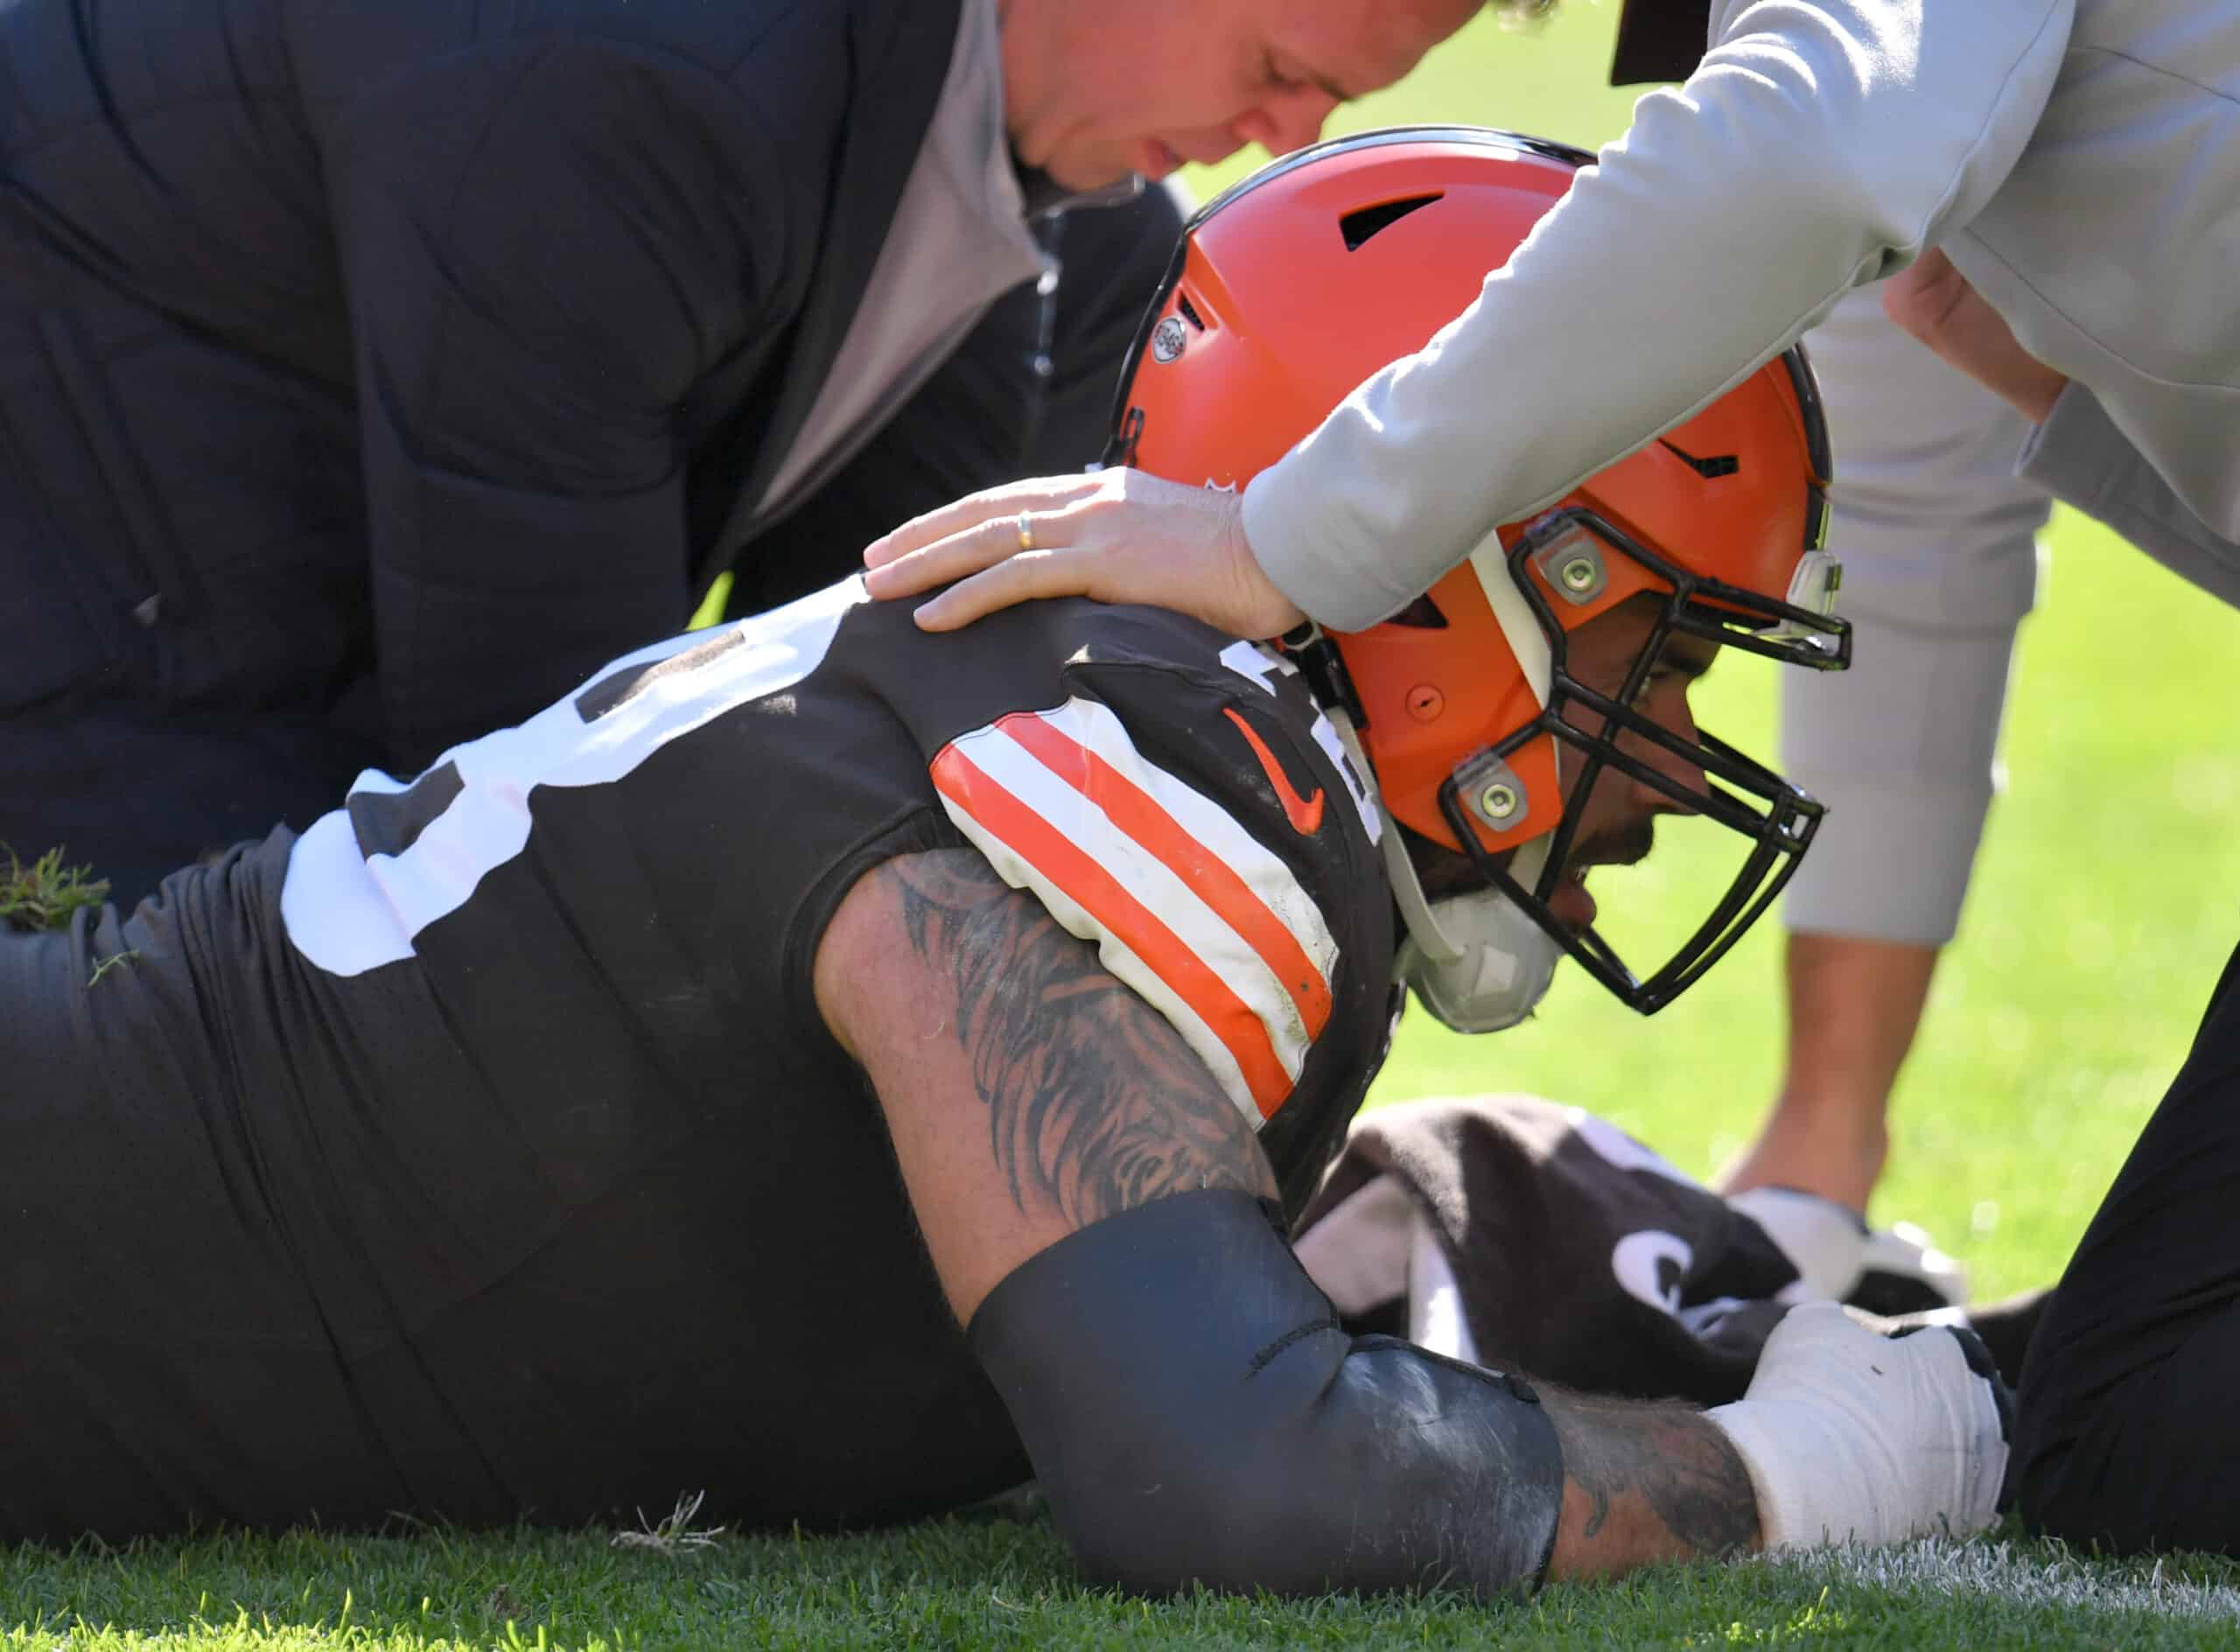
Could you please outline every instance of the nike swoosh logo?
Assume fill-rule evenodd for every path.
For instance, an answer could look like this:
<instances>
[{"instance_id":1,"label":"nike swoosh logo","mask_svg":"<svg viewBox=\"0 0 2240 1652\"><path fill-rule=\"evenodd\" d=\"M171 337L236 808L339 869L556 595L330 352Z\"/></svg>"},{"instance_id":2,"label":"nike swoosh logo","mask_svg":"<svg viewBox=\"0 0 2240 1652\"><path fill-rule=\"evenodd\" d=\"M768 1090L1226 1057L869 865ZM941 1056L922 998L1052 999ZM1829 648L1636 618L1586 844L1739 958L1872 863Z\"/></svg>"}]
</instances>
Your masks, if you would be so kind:
<instances>
[{"instance_id":1,"label":"nike swoosh logo","mask_svg":"<svg viewBox=\"0 0 2240 1652\"><path fill-rule=\"evenodd\" d=\"M1319 830L1324 817L1325 793L1318 786L1311 799L1302 799L1269 747L1246 719L1233 708L1224 708L1226 717L1238 728L1264 769L1293 830L1303 836L1313 836Z\"/></svg>"}]
</instances>

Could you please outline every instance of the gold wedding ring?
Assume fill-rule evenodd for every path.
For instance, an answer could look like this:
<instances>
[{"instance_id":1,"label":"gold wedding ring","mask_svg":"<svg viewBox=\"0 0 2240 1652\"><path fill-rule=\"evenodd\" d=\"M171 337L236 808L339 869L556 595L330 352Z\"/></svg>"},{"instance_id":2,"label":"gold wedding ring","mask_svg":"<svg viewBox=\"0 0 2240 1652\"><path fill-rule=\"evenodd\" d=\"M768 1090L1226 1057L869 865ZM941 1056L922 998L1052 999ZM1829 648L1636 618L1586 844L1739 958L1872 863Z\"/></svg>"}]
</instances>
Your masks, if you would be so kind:
<instances>
[{"instance_id":1,"label":"gold wedding ring","mask_svg":"<svg viewBox=\"0 0 2240 1652\"><path fill-rule=\"evenodd\" d=\"M1028 513L1022 511L1018 516L1016 524L1019 549L1021 552L1032 552L1035 548L1034 538Z\"/></svg>"}]
</instances>

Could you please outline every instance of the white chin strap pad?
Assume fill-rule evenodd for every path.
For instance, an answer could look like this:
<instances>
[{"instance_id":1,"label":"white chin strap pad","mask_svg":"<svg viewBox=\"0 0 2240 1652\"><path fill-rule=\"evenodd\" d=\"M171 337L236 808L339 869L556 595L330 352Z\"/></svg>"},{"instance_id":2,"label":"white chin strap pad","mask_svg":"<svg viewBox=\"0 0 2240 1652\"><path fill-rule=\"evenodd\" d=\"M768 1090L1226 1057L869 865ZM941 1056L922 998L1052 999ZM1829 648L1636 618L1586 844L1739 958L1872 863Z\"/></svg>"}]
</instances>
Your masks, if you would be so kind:
<instances>
[{"instance_id":1,"label":"white chin strap pad","mask_svg":"<svg viewBox=\"0 0 2240 1652\"><path fill-rule=\"evenodd\" d=\"M1396 960L1396 972L1438 1020L1457 1031L1473 1033L1503 1030L1524 1019L1544 997L1564 952L1560 944L1525 913L1496 891L1484 890L1433 903L1426 900L1400 832L1376 788L1375 774L1349 718L1341 710L1326 712L1348 756L1369 783L1384 828L1380 843L1390 886L1406 931ZM1511 864L1511 874L1528 888L1536 881L1544 867L1552 839L1544 834L1518 849Z\"/></svg>"},{"instance_id":2,"label":"white chin strap pad","mask_svg":"<svg viewBox=\"0 0 2240 1652\"><path fill-rule=\"evenodd\" d=\"M1502 1031L1525 1019L1544 996L1564 951L1554 937L1500 892L1489 888L1424 905L1420 916L1401 903L1410 933L1399 951L1396 971L1435 1018L1456 1031L1473 1033ZM1512 874L1527 886L1536 880L1546 860L1550 840L1544 836L1523 845L1512 863Z\"/></svg>"},{"instance_id":3,"label":"white chin strap pad","mask_svg":"<svg viewBox=\"0 0 2240 1652\"><path fill-rule=\"evenodd\" d=\"M1556 967L1564 955L1558 942L1498 892L1488 890L1438 902L1432 909L1441 934L1458 949L1452 960L1439 962L1426 956L1411 934L1400 949L1396 970L1432 1014L1453 1030L1473 1033L1502 1031L1525 1019L1545 995Z\"/></svg>"}]
</instances>

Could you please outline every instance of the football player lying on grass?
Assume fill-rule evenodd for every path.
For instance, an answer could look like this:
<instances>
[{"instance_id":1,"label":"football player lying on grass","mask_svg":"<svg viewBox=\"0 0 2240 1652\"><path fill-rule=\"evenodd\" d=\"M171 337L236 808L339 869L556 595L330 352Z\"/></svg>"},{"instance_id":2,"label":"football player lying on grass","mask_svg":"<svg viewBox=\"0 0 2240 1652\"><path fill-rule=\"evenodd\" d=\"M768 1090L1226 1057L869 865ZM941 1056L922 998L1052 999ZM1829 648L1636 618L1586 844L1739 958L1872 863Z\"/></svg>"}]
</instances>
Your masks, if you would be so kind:
<instances>
[{"instance_id":1,"label":"football player lying on grass","mask_svg":"<svg viewBox=\"0 0 2240 1652\"><path fill-rule=\"evenodd\" d=\"M1340 1326L1284 1240L1380 1060L1403 978L1447 1020L1484 1029L1520 1015L1561 951L1646 1009L1689 983L1768 900L1810 837L1816 806L1690 723L1688 687L1722 641L1810 667L1839 662L1846 634L1824 613L1816 414L1803 363L1785 359L1477 557L1396 624L1274 650L1155 611L1033 604L938 637L850 582L768 615L643 649L523 724L459 747L413 780L365 774L336 813L169 879L158 900L0 944L7 1200L0 1200L0 1536L122 1538L202 1522L586 1520L704 1485L722 1521L826 1523L921 1515L1037 1475L1085 1571L1128 1586L1301 1592L1443 1584L1485 1594L1675 1557L1985 1524L2002 1475L2004 1401L1978 1347L1942 1328L1886 1342L1830 1307L1796 1310L1770 1338L1746 1398L1718 1409L1580 1397ZM1152 470L1231 486L1285 448L1376 363L1422 342L1565 186L1572 159L1518 141L1453 136L1340 145L1270 172L1200 216L1131 370L1115 444ZM1593 929L1585 869L1645 853L1656 814L1691 809L1746 835L1748 864L1670 962L1638 980Z\"/></svg>"}]
</instances>

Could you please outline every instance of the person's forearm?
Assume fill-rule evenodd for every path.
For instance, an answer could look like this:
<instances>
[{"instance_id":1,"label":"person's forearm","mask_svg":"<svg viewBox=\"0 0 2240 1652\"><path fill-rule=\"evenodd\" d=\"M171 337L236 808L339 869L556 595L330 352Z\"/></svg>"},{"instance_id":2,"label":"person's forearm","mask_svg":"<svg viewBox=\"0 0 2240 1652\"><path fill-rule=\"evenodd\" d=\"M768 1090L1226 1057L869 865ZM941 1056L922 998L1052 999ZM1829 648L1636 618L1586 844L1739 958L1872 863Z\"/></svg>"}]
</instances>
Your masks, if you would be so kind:
<instances>
[{"instance_id":1,"label":"person's forearm","mask_svg":"<svg viewBox=\"0 0 2240 1652\"><path fill-rule=\"evenodd\" d=\"M1880 1541L1969 1505L1947 1484L1908 1495L1906 1466L1925 1452L1956 1455L1936 1430L1880 1422L1918 1359L1844 1321L1802 1340L1775 1331L1748 1396L1718 1413L1537 1392L1532 1382L1385 1336L1351 1336L1292 1250L1250 1124L1172 1026L1103 970L1098 956L974 854L950 850L893 861L859 879L828 926L815 963L819 1010L872 1082L928 1250L976 1356L1006 1405L1060 1532L1097 1581L1159 1592L1194 1586L1282 1594L1440 1586L1495 1599L1557 1575L1594 1575L1750 1546L1760 1532ZM1798 1490L1820 1462L1850 1460L1876 1486L1859 1513L1842 1494ZM1928 1396L1935 1424L1970 1380L1956 1368ZM1831 1387L1851 1402L1829 1410L1815 1396Z\"/></svg>"},{"instance_id":2,"label":"person's forearm","mask_svg":"<svg viewBox=\"0 0 2240 1652\"><path fill-rule=\"evenodd\" d=\"M2070 0L1999 0L1923 13L1890 0L1823 0L1810 6L1722 6L1725 34L1685 88L1644 97L1631 131L1579 180L1472 306L1424 349L1366 382L1317 432L1249 486L1242 508L1254 556L1284 592L1325 625L1358 629L1418 596L1498 523L1521 518L1691 414L1788 345L1851 285L1898 268L1949 221L1964 221L2006 175L2049 89L2067 32Z\"/></svg>"},{"instance_id":3,"label":"person's forearm","mask_svg":"<svg viewBox=\"0 0 2240 1652\"><path fill-rule=\"evenodd\" d=\"M1644 1564L1746 1551L1760 1543L1757 1501L1747 1472L1731 1441L1704 1413L1684 1404L1597 1399L1542 1388L1539 1395L1560 1443L1565 1476L1561 1515L1549 1576L1562 1578L1616 1576Z\"/></svg>"}]
</instances>

